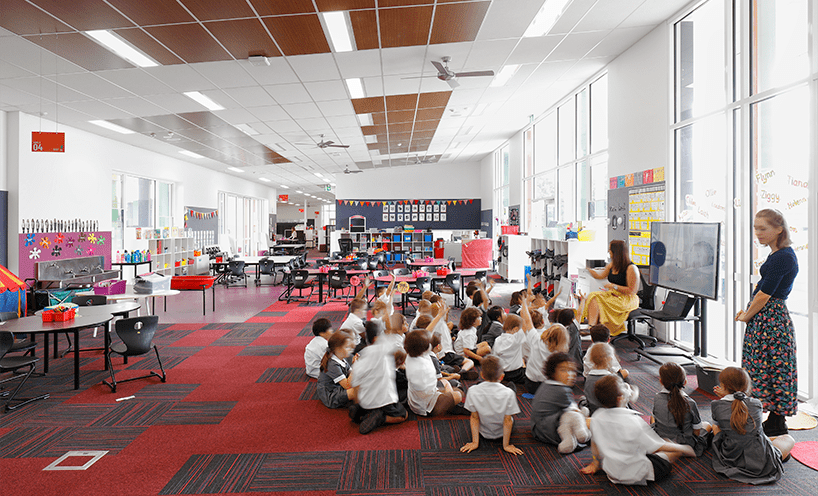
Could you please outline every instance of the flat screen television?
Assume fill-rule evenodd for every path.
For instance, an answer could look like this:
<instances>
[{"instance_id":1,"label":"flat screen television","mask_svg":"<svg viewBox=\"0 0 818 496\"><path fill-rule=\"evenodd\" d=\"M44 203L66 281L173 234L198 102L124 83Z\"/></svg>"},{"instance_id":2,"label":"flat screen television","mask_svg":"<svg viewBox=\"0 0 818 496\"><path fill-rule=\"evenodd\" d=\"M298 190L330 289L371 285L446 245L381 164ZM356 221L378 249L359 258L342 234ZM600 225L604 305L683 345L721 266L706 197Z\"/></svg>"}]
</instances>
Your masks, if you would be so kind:
<instances>
[{"instance_id":1,"label":"flat screen television","mask_svg":"<svg viewBox=\"0 0 818 496\"><path fill-rule=\"evenodd\" d=\"M651 227L650 258L650 284L685 293L715 300L718 295L719 263L719 252L721 229L720 223L696 223L652 222Z\"/></svg>"}]
</instances>

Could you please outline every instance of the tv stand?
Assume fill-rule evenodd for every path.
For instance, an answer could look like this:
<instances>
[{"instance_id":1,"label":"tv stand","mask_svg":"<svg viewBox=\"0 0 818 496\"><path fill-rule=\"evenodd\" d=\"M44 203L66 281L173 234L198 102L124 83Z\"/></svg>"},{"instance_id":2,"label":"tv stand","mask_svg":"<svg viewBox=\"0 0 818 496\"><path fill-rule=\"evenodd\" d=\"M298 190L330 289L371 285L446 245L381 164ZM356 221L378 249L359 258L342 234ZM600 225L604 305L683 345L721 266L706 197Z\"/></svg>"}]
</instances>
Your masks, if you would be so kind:
<instances>
[{"instance_id":1,"label":"tv stand","mask_svg":"<svg viewBox=\"0 0 818 496\"><path fill-rule=\"evenodd\" d=\"M663 363L658 357L664 357L683 356L689 358L696 356L707 357L707 341L706 337L707 323L706 301L703 297L697 296L693 296L694 302L692 310L693 314L684 318L670 319L653 318L660 321L667 322L692 321L694 324L694 330L693 341L694 347L692 355L681 352L681 350L674 348L665 348L637 349L636 353L649 359L657 363Z\"/></svg>"}]
</instances>

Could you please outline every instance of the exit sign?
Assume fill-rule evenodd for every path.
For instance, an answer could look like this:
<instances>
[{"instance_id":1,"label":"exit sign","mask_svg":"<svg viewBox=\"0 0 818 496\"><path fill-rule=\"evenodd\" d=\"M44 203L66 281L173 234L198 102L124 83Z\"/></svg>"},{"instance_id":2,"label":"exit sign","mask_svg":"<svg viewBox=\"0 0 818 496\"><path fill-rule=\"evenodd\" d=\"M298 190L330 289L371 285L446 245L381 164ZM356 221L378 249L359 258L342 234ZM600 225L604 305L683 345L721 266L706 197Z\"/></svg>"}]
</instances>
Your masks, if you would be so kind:
<instances>
[{"instance_id":1,"label":"exit sign","mask_svg":"<svg viewBox=\"0 0 818 496\"><path fill-rule=\"evenodd\" d=\"M32 132L32 137L31 152L55 152L64 153L65 149L65 133L55 132Z\"/></svg>"},{"instance_id":2,"label":"exit sign","mask_svg":"<svg viewBox=\"0 0 818 496\"><path fill-rule=\"evenodd\" d=\"M325 191L330 192L331 192L332 188L331 185L325 185Z\"/></svg>"}]
</instances>

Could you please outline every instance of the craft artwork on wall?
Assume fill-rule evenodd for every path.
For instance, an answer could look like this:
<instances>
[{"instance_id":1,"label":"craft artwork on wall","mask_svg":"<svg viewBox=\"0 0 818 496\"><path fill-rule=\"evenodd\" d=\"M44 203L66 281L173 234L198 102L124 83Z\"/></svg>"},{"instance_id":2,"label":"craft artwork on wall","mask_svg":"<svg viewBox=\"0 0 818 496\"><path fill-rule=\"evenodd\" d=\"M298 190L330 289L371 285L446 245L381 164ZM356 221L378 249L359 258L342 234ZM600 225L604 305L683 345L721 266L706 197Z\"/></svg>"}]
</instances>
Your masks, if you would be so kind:
<instances>
[{"instance_id":1,"label":"craft artwork on wall","mask_svg":"<svg viewBox=\"0 0 818 496\"><path fill-rule=\"evenodd\" d=\"M480 199L468 199L446 200L431 199L417 200L337 200L336 217L343 226L343 219L347 219L353 215L361 215L367 217L367 228L388 229L410 225L415 229L477 229L480 224Z\"/></svg>"},{"instance_id":2,"label":"craft artwork on wall","mask_svg":"<svg viewBox=\"0 0 818 496\"><path fill-rule=\"evenodd\" d=\"M91 256L105 256L105 270L111 269L111 231L96 231L94 232L63 232L29 233L19 234L19 275L20 279L33 278L35 274L35 263L44 261Z\"/></svg>"}]
</instances>

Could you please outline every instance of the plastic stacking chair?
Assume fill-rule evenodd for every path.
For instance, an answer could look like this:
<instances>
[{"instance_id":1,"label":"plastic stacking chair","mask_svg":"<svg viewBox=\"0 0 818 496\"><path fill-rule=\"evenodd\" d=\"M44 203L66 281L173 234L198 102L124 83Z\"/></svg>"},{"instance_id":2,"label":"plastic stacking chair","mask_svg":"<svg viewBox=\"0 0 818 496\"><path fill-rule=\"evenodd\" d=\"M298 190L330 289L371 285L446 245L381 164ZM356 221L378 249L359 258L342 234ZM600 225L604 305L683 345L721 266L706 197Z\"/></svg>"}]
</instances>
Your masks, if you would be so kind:
<instances>
[{"instance_id":1,"label":"plastic stacking chair","mask_svg":"<svg viewBox=\"0 0 818 496\"><path fill-rule=\"evenodd\" d=\"M276 285L276 277L278 273L276 269L275 264L273 260L265 259L260 259L258 267L258 274L255 283L257 286L268 285ZM267 275L272 276L272 283L268 284L261 284L261 275Z\"/></svg>"},{"instance_id":2,"label":"plastic stacking chair","mask_svg":"<svg viewBox=\"0 0 818 496\"><path fill-rule=\"evenodd\" d=\"M425 291L431 291L431 281L429 277L417 277L413 288L405 295L407 304L415 307L413 301L418 301L422 299L422 296Z\"/></svg>"},{"instance_id":3,"label":"plastic stacking chair","mask_svg":"<svg viewBox=\"0 0 818 496\"><path fill-rule=\"evenodd\" d=\"M461 293L462 289L462 285L461 274L457 273L451 273L446 275L445 279L443 283L444 289L449 289L443 292L451 292L454 296L454 306L459 309L462 305Z\"/></svg>"},{"instance_id":4,"label":"plastic stacking chair","mask_svg":"<svg viewBox=\"0 0 818 496\"><path fill-rule=\"evenodd\" d=\"M226 280L225 278L226 284L225 282L226 287L230 287L232 283L240 280L243 281L243 285L246 289L247 285L247 276L245 272L245 261L241 260L235 260L228 263L228 274Z\"/></svg>"},{"instance_id":5,"label":"plastic stacking chair","mask_svg":"<svg viewBox=\"0 0 818 496\"><path fill-rule=\"evenodd\" d=\"M411 273L410 269L405 267L403 268L397 268L392 270L392 272L396 277L399 276L403 276L410 275Z\"/></svg>"},{"instance_id":6,"label":"plastic stacking chair","mask_svg":"<svg viewBox=\"0 0 818 496\"><path fill-rule=\"evenodd\" d=\"M13 353L23 352L24 354L33 356L36 348L36 340L29 338L22 338L16 335L12 346L8 352ZM0 312L0 322L3 322L19 318L17 312Z\"/></svg>"},{"instance_id":7,"label":"plastic stacking chair","mask_svg":"<svg viewBox=\"0 0 818 496\"><path fill-rule=\"evenodd\" d=\"M104 295L95 295L75 296L72 298L71 303L75 304L81 307L86 306L90 306L107 305L107 297ZM61 352L61 357L64 357L65 355L73 350L73 345L70 338L69 333L64 333L69 343L69 348ZM102 347L98 347L94 348L83 348L79 350L80 352L95 351L101 351L105 349ZM96 337L96 327L93 335Z\"/></svg>"},{"instance_id":8,"label":"plastic stacking chair","mask_svg":"<svg viewBox=\"0 0 818 496\"><path fill-rule=\"evenodd\" d=\"M21 389L26 380L33 374L38 358L24 355L6 356L14 344L15 340L14 335L10 332L0 332L0 373L12 372L11 376L0 381L1 384L14 380L20 380L17 386L10 394L6 391L0 394L7 397L4 406L6 412L16 409L24 405L37 400L48 398L49 394L44 394L32 398L15 400L16 395ZM25 367L30 368L27 372L18 374L15 372ZM16 405L11 403L17 401Z\"/></svg>"},{"instance_id":9,"label":"plastic stacking chair","mask_svg":"<svg viewBox=\"0 0 818 496\"><path fill-rule=\"evenodd\" d=\"M333 298L338 299L337 291L341 291L341 298L349 300L352 296L348 290L345 295L344 290L351 288L351 284L349 282L346 271L342 269L330 270L327 275L328 281L328 299Z\"/></svg>"},{"instance_id":10,"label":"plastic stacking chair","mask_svg":"<svg viewBox=\"0 0 818 496\"><path fill-rule=\"evenodd\" d=\"M367 257L367 267L364 268L367 269L371 271L374 271L378 269L379 262L379 258L378 255L372 255Z\"/></svg>"},{"instance_id":11,"label":"plastic stacking chair","mask_svg":"<svg viewBox=\"0 0 818 496\"><path fill-rule=\"evenodd\" d=\"M306 300L308 304L314 290L314 285L312 280L310 280L309 271L302 269L293 269L290 274L290 288L287 300L288 304L292 301L305 301L303 294L304 290L309 289L310 293L307 295ZM296 289L299 293L297 299L293 294Z\"/></svg>"},{"instance_id":12,"label":"plastic stacking chair","mask_svg":"<svg viewBox=\"0 0 818 496\"><path fill-rule=\"evenodd\" d=\"M144 316L117 320L115 324L116 333L122 342L112 344L109 351L105 356L108 368L110 372L111 381L102 381L111 388L112 392L116 392L117 383L111 360L111 354L115 353L124 357L137 356L146 354L153 350L159 364L161 375L151 371L146 375L122 380L117 382L125 382L157 376L162 382L166 382L166 375L156 345L152 343L152 339L157 329L159 320L158 316Z\"/></svg>"}]
</instances>

